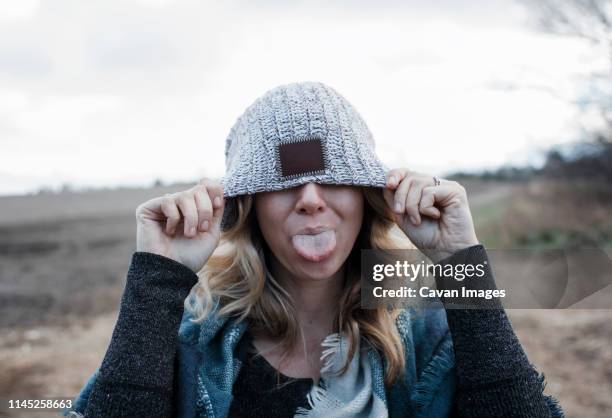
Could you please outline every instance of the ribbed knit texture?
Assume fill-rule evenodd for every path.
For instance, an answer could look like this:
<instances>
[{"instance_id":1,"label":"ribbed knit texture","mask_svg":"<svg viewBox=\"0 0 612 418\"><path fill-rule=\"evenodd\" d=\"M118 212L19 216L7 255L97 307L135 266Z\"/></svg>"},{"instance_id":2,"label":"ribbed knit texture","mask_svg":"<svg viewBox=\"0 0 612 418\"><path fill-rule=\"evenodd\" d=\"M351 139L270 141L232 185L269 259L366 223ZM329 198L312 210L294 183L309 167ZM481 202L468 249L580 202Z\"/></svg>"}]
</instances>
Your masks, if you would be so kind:
<instances>
[{"instance_id":1,"label":"ribbed knit texture","mask_svg":"<svg viewBox=\"0 0 612 418\"><path fill-rule=\"evenodd\" d=\"M467 299L462 302L472 308L456 309L447 309L447 320L452 335L457 371L457 387L456 406L462 417L541 417L562 416L562 411L542 395L544 378L530 364L524 351L498 298L487 301ZM446 278L436 278L438 289L456 288L457 282L469 289L496 289L494 278L485 248L481 245L475 245L457 252L439 263L443 266L461 264L484 264L486 273L482 278L468 278L461 282Z\"/></svg>"},{"instance_id":2,"label":"ribbed knit texture","mask_svg":"<svg viewBox=\"0 0 612 418\"><path fill-rule=\"evenodd\" d=\"M356 185L384 187L386 183L385 174L389 169L377 158L373 137L366 123L354 107L334 89L320 82L302 82L278 86L268 91L247 108L234 124L226 140L225 151L226 172L223 179L224 195L227 199L222 227L226 229L235 221L236 211L235 201L231 197L265 191L282 190L310 182L325 184ZM282 178L277 152L277 145L309 137L321 138L327 168L326 172L312 175L307 174L293 178Z\"/></svg>"},{"instance_id":3,"label":"ribbed knit texture","mask_svg":"<svg viewBox=\"0 0 612 418\"><path fill-rule=\"evenodd\" d=\"M184 265L164 256L143 252L135 252L128 273L117 322L110 343L91 393L85 412L85 417L169 417L172 413L174 363L178 328L183 310L183 302L192 286L197 282L197 275Z\"/></svg>"}]
</instances>

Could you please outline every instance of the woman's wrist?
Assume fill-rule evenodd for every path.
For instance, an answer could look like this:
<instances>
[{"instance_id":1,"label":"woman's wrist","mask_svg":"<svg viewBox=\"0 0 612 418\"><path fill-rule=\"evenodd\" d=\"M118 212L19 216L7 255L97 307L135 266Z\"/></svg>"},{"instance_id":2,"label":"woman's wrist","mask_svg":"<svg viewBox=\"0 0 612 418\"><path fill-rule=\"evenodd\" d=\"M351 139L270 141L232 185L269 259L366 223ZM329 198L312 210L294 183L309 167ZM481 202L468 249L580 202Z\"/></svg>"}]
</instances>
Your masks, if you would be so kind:
<instances>
[{"instance_id":1,"label":"woman's wrist","mask_svg":"<svg viewBox=\"0 0 612 418\"><path fill-rule=\"evenodd\" d=\"M433 263L438 263L462 251L467 250L472 247L479 245L481 245L477 239L471 240L459 243L455 243L449 246L443 248L433 249L423 249L421 250Z\"/></svg>"},{"instance_id":2,"label":"woman's wrist","mask_svg":"<svg viewBox=\"0 0 612 418\"><path fill-rule=\"evenodd\" d=\"M442 268L438 271L446 272L435 276L436 288L444 293L440 299L446 309L457 309L461 308L472 309L504 309L500 297L503 293L497 288L486 250L482 244L477 244L459 250L435 263Z\"/></svg>"}]
</instances>

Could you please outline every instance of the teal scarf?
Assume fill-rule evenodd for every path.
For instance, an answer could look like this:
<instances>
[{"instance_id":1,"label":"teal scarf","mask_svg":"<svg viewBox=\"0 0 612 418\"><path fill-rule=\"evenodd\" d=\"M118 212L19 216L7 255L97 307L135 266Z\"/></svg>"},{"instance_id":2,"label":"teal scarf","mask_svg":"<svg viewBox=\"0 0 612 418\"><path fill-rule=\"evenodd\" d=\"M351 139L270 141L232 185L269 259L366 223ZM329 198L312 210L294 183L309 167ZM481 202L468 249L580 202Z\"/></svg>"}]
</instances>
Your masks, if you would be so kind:
<instances>
[{"instance_id":1,"label":"teal scarf","mask_svg":"<svg viewBox=\"0 0 612 418\"><path fill-rule=\"evenodd\" d=\"M352 359L348 372L341 376L333 376L339 367L344 364L347 343L336 334L329 335L324 342L323 365L320 382L314 386L308 397L311 408L296 411L297 417L425 417L449 415L452 406L454 389L454 360L451 337L447 326L444 308L418 310L404 309L396 321L404 346L407 363L405 375L391 387L384 388L384 371L386 363L375 349L364 344ZM236 348L248 324L223 316L216 318L211 314L201 324L193 323L191 314L185 310L179 332L177 383L177 417L227 418L232 398L232 388L242 365L237 357Z\"/></svg>"}]
</instances>

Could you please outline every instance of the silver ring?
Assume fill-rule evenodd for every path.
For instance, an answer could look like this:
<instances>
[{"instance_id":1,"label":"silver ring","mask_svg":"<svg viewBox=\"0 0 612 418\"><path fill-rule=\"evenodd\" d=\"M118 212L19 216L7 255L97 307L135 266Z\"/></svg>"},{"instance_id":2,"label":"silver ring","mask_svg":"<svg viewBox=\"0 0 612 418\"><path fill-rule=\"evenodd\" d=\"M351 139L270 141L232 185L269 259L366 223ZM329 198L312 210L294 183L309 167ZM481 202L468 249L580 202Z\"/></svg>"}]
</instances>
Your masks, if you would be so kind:
<instances>
[{"instance_id":1,"label":"silver ring","mask_svg":"<svg viewBox=\"0 0 612 418\"><path fill-rule=\"evenodd\" d=\"M434 176L433 175L434 185L435 186L439 186L441 183L440 179L438 177Z\"/></svg>"}]
</instances>

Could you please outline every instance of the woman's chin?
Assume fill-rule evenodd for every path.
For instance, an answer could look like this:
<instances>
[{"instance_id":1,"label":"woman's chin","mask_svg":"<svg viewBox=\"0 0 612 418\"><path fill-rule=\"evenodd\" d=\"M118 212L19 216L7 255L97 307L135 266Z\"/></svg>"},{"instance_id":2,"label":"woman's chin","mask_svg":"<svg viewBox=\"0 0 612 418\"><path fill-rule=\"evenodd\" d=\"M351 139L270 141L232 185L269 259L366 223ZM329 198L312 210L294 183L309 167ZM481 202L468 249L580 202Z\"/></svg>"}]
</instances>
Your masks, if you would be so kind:
<instances>
[{"instance_id":1,"label":"woman's chin","mask_svg":"<svg viewBox=\"0 0 612 418\"><path fill-rule=\"evenodd\" d=\"M319 261L312 261L299 257L295 265L300 271L302 277L306 279L319 280L327 279L336 273L341 268L341 264L336 259L336 257L331 256Z\"/></svg>"}]
</instances>

